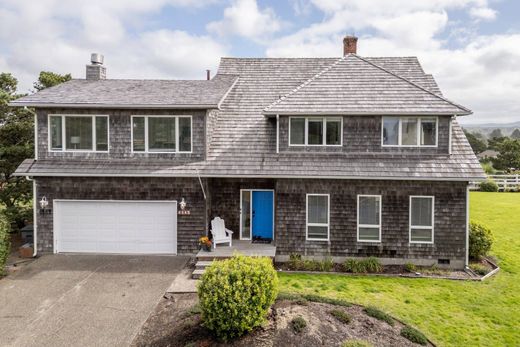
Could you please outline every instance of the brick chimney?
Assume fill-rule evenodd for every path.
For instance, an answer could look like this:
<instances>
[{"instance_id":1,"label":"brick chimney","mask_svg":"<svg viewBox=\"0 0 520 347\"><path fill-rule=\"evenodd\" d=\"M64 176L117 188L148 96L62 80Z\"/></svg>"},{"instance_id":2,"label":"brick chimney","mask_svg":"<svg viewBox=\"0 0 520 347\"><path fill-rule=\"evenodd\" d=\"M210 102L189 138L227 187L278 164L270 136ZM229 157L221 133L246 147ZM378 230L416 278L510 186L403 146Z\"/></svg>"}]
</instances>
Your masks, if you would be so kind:
<instances>
[{"instance_id":1,"label":"brick chimney","mask_svg":"<svg viewBox=\"0 0 520 347\"><path fill-rule=\"evenodd\" d=\"M93 53L91 55L91 63L90 65L86 65L86 79L89 80L97 80L106 79L106 67L103 66L104 58L103 54Z\"/></svg>"},{"instance_id":2,"label":"brick chimney","mask_svg":"<svg viewBox=\"0 0 520 347\"><path fill-rule=\"evenodd\" d=\"M352 54L357 54L357 43L358 39L356 36L352 36L348 35L343 40L343 55Z\"/></svg>"}]
</instances>

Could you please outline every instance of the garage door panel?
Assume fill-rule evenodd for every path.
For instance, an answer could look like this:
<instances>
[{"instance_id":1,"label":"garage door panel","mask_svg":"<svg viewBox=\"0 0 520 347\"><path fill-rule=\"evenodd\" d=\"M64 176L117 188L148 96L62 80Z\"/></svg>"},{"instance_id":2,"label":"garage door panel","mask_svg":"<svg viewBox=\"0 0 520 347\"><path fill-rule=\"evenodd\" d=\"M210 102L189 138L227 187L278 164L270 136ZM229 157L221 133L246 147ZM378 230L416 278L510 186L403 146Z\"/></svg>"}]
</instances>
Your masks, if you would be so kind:
<instances>
[{"instance_id":1,"label":"garage door panel","mask_svg":"<svg viewBox=\"0 0 520 347\"><path fill-rule=\"evenodd\" d=\"M74 201L60 200L55 202L55 231L57 240L56 245L57 252L84 252L107 253L158 254L176 254L177 228L176 202L124 201Z\"/></svg>"}]
</instances>

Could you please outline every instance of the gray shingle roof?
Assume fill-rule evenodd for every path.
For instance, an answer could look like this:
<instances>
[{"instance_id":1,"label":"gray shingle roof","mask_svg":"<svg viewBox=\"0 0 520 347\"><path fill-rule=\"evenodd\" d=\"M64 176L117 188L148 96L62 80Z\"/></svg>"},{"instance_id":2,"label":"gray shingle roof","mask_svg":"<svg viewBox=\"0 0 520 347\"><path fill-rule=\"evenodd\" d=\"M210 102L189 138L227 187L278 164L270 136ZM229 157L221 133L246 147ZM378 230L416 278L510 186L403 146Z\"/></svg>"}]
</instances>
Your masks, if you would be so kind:
<instances>
[{"instance_id":1,"label":"gray shingle roof","mask_svg":"<svg viewBox=\"0 0 520 347\"><path fill-rule=\"evenodd\" d=\"M358 115L369 114L406 114L417 115L421 114L468 115L471 111L446 99L436 91L429 90L433 85L431 77L411 70L405 70L405 64L394 66L393 71L378 64L384 64L384 58L364 59L352 53L337 60L332 64L269 106L264 109L264 114L270 115L281 114L305 114L309 115L324 114ZM414 82L413 78L420 83Z\"/></svg>"},{"instance_id":2,"label":"gray shingle roof","mask_svg":"<svg viewBox=\"0 0 520 347\"><path fill-rule=\"evenodd\" d=\"M228 75L221 75L209 80L136 80L126 79L88 80L72 80L61 84L21 98L10 103L14 106L45 107L88 107L111 108L216 108L227 92L236 80L236 76Z\"/></svg>"},{"instance_id":3,"label":"gray shingle roof","mask_svg":"<svg viewBox=\"0 0 520 347\"><path fill-rule=\"evenodd\" d=\"M227 177L303 177L380 179L461 180L479 180L485 176L459 125L455 121L452 127L452 155L442 155L387 153L276 153L276 122L263 115L263 109L274 102L338 60L337 58L222 58L217 77L223 78L227 75L240 76L223 101L213 130L206 160L189 164L177 164L168 160L50 160L28 160L18 168L17 175L37 175L164 176L186 176ZM441 95L433 78L425 74L416 58L393 57L389 58L365 58L395 73L400 73L414 83L430 90L437 95Z\"/></svg>"}]
</instances>

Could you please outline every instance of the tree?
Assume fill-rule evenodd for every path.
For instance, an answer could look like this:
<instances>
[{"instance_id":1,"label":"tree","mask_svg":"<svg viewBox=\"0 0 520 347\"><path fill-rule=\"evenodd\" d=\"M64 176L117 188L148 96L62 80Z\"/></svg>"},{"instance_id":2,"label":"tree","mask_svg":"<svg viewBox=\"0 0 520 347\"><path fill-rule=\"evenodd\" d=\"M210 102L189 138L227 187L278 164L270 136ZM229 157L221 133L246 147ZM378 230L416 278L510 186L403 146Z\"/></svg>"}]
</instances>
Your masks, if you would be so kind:
<instances>
[{"instance_id":1,"label":"tree","mask_svg":"<svg viewBox=\"0 0 520 347\"><path fill-rule=\"evenodd\" d=\"M516 139L506 139L498 144L498 149L499 153L496 158L492 158L493 165L496 169L500 170L504 170L508 171L512 169L520 169L520 140Z\"/></svg>"},{"instance_id":2,"label":"tree","mask_svg":"<svg viewBox=\"0 0 520 347\"><path fill-rule=\"evenodd\" d=\"M39 76L38 81L33 84L34 88L38 91L40 91L46 88L52 87L59 84L71 80L71 74L62 75L55 73L47 71L42 71Z\"/></svg>"},{"instance_id":3,"label":"tree","mask_svg":"<svg viewBox=\"0 0 520 347\"><path fill-rule=\"evenodd\" d=\"M9 107L9 102L25 95L17 93L18 80L11 73L0 73L0 203L4 208L4 212L12 224L22 227L26 219L31 218L30 202L32 197L32 184L23 177L12 176L16 169L25 159L34 157L34 110L20 107ZM60 75L49 72L42 72L34 86L38 91L70 79L70 75Z\"/></svg>"},{"instance_id":4,"label":"tree","mask_svg":"<svg viewBox=\"0 0 520 347\"><path fill-rule=\"evenodd\" d=\"M491 150L499 151L499 148L500 144L506 140L510 139L507 137L501 136L503 137L499 137L491 138L488 140L488 149L493 149Z\"/></svg>"},{"instance_id":5,"label":"tree","mask_svg":"<svg viewBox=\"0 0 520 347\"><path fill-rule=\"evenodd\" d=\"M515 129L512 133L510 137L513 139L520 139L520 131L517 127L517 129Z\"/></svg>"},{"instance_id":6,"label":"tree","mask_svg":"<svg viewBox=\"0 0 520 347\"><path fill-rule=\"evenodd\" d=\"M464 131L465 134L475 154L478 154L482 152L487 149L487 145L485 141L479 138L473 133L467 132L469 131Z\"/></svg>"},{"instance_id":7,"label":"tree","mask_svg":"<svg viewBox=\"0 0 520 347\"><path fill-rule=\"evenodd\" d=\"M489 139L492 139L504 137L504 135L502 133L500 128L497 128L495 129L491 132L489 137L491 138Z\"/></svg>"}]
</instances>

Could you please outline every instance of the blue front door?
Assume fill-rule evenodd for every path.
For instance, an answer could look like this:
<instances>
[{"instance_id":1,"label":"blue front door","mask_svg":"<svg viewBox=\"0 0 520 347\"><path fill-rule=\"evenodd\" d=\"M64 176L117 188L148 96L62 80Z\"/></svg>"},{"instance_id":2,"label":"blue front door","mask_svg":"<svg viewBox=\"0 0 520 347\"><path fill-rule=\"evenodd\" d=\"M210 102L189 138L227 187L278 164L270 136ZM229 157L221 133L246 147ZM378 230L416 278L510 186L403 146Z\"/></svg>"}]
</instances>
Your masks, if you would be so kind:
<instances>
[{"instance_id":1,"label":"blue front door","mask_svg":"<svg viewBox=\"0 0 520 347\"><path fill-rule=\"evenodd\" d=\"M253 191L252 200L252 232L253 238L258 237L266 239L273 239L273 208L274 192L270 191Z\"/></svg>"}]
</instances>

